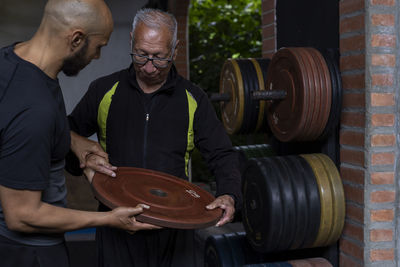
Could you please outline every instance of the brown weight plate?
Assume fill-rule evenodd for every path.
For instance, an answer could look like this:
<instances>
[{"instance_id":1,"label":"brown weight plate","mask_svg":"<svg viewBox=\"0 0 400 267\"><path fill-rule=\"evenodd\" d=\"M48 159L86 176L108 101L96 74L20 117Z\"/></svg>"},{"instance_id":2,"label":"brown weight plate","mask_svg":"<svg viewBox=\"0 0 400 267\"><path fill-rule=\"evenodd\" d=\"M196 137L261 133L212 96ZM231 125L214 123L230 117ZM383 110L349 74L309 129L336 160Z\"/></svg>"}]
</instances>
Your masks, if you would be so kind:
<instances>
[{"instance_id":1,"label":"brown weight plate","mask_svg":"<svg viewBox=\"0 0 400 267\"><path fill-rule=\"evenodd\" d=\"M308 129L307 133L303 140L313 140L316 133L319 127L318 122L321 115L320 105L321 95L321 82L318 67L315 63L313 57L312 57L308 48L302 48L302 51L304 51L304 56L307 62L308 66L308 72L310 77L310 81L311 85L310 92L314 97L312 104L309 106L312 106L312 116L310 117L311 125Z\"/></svg>"},{"instance_id":2,"label":"brown weight plate","mask_svg":"<svg viewBox=\"0 0 400 267\"><path fill-rule=\"evenodd\" d=\"M117 176L113 178L100 173L96 173L93 179L92 185L94 193L98 200L109 207L114 208L122 206L134 207L140 203L149 205L151 208L136 216L137 220L143 222L170 228L189 229L202 228L214 225L222 217L222 210L218 208L214 210L208 210L204 207L216 199L206 191L195 185L184 180L171 175L155 171L145 169L129 167L119 167L116 172Z\"/></svg>"},{"instance_id":3,"label":"brown weight plate","mask_svg":"<svg viewBox=\"0 0 400 267\"><path fill-rule=\"evenodd\" d=\"M311 139L310 137L314 131L315 127L314 122L315 118L317 115L316 105L317 105L316 101L319 97L319 93L316 89L318 86L318 81L315 74L316 71L313 65L308 52L305 48L300 47L295 49L296 50L304 65L303 70L305 72L308 86L306 87L309 101L308 110L307 108L306 118L307 122L301 134L297 139L299 141L307 141Z\"/></svg>"},{"instance_id":4,"label":"brown weight plate","mask_svg":"<svg viewBox=\"0 0 400 267\"><path fill-rule=\"evenodd\" d=\"M315 68L319 71L320 86L317 88L320 93L320 100L315 102L318 104L319 114L318 120L314 123L318 126L315 133L312 137L312 141L316 139L321 135L327 124L330 113L332 101L332 87L330 77L330 73L327 64L322 55L319 51L313 48L307 48L315 63L317 67Z\"/></svg>"},{"instance_id":5,"label":"brown weight plate","mask_svg":"<svg viewBox=\"0 0 400 267\"><path fill-rule=\"evenodd\" d=\"M276 138L283 142L295 140L298 135L304 130L307 118L307 111L309 104L308 83L306 73L304 73L302 63L293 48L282 48L275 53L269 65L267 73L266 90L285 90L287 94L285 100L273 101L268 101L265 110L270 128Z\"/></svg>"},{"instance_id":6,"label":"brown weight plate","mask_svg":"<svg viewBox=\"0 0 400 267\"><path fill-rule=\"evenodd\" d=\"M240 69L235 59L228 59L224 64L221 72L220 81L220 86L219 90L221 94L228 93L231 97L230 101L221 102L221 115L224 127L228 134L233 134L238 132L241 128L243 123L244 109L244 92L243 81Z\"/></svg>"}]
</instances>

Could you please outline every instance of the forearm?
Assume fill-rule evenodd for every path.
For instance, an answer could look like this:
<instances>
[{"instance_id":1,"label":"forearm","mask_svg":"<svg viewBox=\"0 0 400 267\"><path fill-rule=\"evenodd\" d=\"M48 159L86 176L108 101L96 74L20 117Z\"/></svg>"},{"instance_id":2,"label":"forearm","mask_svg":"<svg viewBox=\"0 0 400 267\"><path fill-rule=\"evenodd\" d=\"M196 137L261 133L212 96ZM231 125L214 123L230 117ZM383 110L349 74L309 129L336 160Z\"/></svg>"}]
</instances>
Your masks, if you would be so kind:
<instances>
[{"instance_id":1,"label":"forearm","mask_svg":"<svg viewBox=\"0 0 400 267\"><path fill-rule=\"evenodd\" d=\"M34 233L38 232L43 233L54 233L70 231L82 228L94 227L102 225L110 225L110 212L92 212L69 209L51 205L41 202L36 209L22 209L15 211L12 215L6 214L6 224L13 230L21 232Z\"/></svg>"}]
</instances>

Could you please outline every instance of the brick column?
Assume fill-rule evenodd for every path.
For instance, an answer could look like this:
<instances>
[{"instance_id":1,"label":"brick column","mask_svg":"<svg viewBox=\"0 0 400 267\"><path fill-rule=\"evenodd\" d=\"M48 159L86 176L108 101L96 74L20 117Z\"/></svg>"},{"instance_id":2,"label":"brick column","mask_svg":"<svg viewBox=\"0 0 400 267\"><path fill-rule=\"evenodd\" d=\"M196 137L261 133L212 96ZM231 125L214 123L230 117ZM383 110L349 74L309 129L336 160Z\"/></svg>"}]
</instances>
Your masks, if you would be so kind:
<instances>
[{"instance_id":1,"label":"brick column","mask_svg":"<svg viewBox=\"0 0 400 267\"><path fill-rule=\"evenodd\" d=\"M276 23L275 14L276 0L263 0L262 3L262 58L271 58L276 51Z\"/></svg>"},{"instance_id":2,"label":"brick column","mask_svg":"<svg viewBox=\"0 0 400 267\"><path fill-rule=\"evenodd\" d=\"M365 55L366 51L365 44L365 9L364 0L342 0L340 3L340 54L341 52L340 64L343 86L343 105L341 121L340 142L340 171L344 187L346 199L346 216L345 225L340 243L340 266L345 266L359 267L364 266L364 243L365 239L364 222L364 211L365 207L364 200L365 175L366 171L365 164L365 153L364 149L365 141L365 65Z\"/></svg>"},{"instance_id":3,"label":"brick column","mask_svg":"<svg viewBox=\"0 0 400 267\"><path fill-rule=\"evenodd\" d=\"M190 0L169 0L168 3L168 11L172 13L176 17L178 25L178 36L177 36L180 41L178 47L178 53L177 57L175 61L175 65L179 73L184 77L189 79L189 65L188 30L188 11Z\"/></svg>"},{"instance_id":4,"label":"brick column","mask_svg":"<svg viewBox=\"0 0 400 267\"><path fill-rule=\"evenodd\" d=\"M395 164L398 152L396 138L396 86L397 82L395 78L397 62L396 53L397 28L395 22L397 18L396 2L392 0L341 0L340 5L340 34L341 68L344 92L340 142L341 148L341 175L343 180L346 196L346 224L340 244L340 266L396 266L396 239L394 234L397 230L396 213L397 186L395 182Z\"/></svg>"},{"instance_id":5,"label":"brick column","mask_svg":"<svg viewBox=\"0 0 400 267\"><path fill-rule=\"evenodd\" d=\"M367 176L366 174L365 203L366 207L365 212L365 249L364 253L365 265L370 266L396 266L396 239L394 234L396 230L396 214L397 186L395 182L395 164L398 153L396 138L398 114L396 106L396 96L398 84L397 73L398 60L396 56L398 52L397 43L398 29L398 12L395 0L371 0L366 2L367 11L366 22L366 29L368 33L366 40L367 53L366 58L367 65L366 86L366 106L367 110L366 121L366 141L365 145Z\"/></svg>"}]
</instances>

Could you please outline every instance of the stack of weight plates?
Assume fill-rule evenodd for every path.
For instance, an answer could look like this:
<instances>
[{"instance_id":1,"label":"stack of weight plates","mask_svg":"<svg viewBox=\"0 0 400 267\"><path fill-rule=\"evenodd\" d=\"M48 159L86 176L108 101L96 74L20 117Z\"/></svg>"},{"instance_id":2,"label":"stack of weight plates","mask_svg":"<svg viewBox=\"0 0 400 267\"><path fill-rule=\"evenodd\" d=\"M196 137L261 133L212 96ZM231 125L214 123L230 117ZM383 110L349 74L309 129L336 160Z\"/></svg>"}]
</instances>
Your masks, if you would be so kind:
<instances>
[{"instance_id":1,"label":"stack of weight plates","mask_svg":"<svg viewBox=\"0 0 400 267\"><path fill-rule=\"evenodd\" d=\"M264 253L314 247L327 246L337 241L340 236L344 223L344 197L343 188L339 174L333 162L326 156L322 154L312 154L308 155L250 159L247 167L243 174L243 222L249 242L256 251Z\"/></svg>"},{"instance_id":2,"label":"stack of weight plates","mask_svg":"<svg viewBox=\"0 0 400 267\"><path fill-rule=\"evenodd\" d=\"M254 251L248 243L245 236L245 232L235 232L237 233L232 233L217 235L213 235L208 237L205 244L205 258L204 262L206 267L223 267L242 266L246 264L252 264L264 262L266 260L263 254Z\"/></svg>"},{"instance_id":3,"label":"stack of weight plates","mask_svg":"<svg viewBox=\"0 0 400 267\"><path fill-rule=\"evenodd\" d=\"M261 127L265 125L264 118L264 101L253 100L251 96L253 91L264 90L265 86L264 81L270 59L253 59L228 59L223 66L220 78L220 93L230 95L230 101L221 102L221 113L223 124L228 134L243 133L252 133L258 131Z\"/></svg>"},{"instance_id":4,"label":"stack of weight plates","mask_svg":"<svg viewBox=\"0 0 400 267\"><path fill-rule=\"evenodd\" d=\"M297 47L290 48L282 48L276 52L272 58L267 72L266 89L271 91L280 90L286 91L286 99L278 101L268 101L265 110L268 121L269 127L276 138L282 142L297 141L309 141L316 140L322 133L325 128L329 118L332 101L332 84L329 69L325 60L319 51L313 48Z\"/></svg>"},{"instance_id":5,"label":"stack of weight plates","mask_svg":"<svg viewBox=\"0 0 400 267\"><path fill-rule=\"evenodd\" d=\"M308 259L290 260L282 262L278 262L264 263L247 265L243 265L243 267L332 267L332 264L327 260L323 258L306 258Z\"/></svg>"},{"instance_id":6,"label":"stack of weight plates","mask_svg":"<svg viewBox=\"0 0 400 267\"><path fill-rule=\"evenodd\" d=\"M321 216L318 234L314 242L313 247L323 247L332 244L337 241L341 234L344 225L345 213L345 204L343 187L339 173L336 167L329 157L323 154L310 154L306 155L300 155L308 162L312 169L316 178L321 202Z\"/></svg>"},{"instance_id":7,"label":"stack of weight plates","mask_svg":"<svg viewBox=\"0 0 400 267\"><path fill-rule=\"evenodd\" d=\"M254 251L248 243L245 236L245 232L233 232L233 233L214 235L208 237L205 245L204 262L204 266L209 267L240 267L244 266L249 267L296 267L332 267L331 263L327 260L323 258L314 258L296 259L276 261L271 262L268 258L268 255Z\"/></svg>"}]
</instances>

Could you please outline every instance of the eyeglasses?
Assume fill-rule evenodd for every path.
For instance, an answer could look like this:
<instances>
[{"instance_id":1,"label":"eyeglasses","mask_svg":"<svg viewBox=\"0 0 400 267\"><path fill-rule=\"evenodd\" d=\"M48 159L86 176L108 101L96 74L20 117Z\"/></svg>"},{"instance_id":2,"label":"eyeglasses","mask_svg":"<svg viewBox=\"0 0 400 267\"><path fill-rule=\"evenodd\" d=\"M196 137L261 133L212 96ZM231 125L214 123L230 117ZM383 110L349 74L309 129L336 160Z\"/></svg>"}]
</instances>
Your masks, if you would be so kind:
<instances>
[{"instance_id":1,"label":"eyeglasses","mask_svg":"<svg viewBox=\"0 0 400 267\"><path fill-rule=\"evenodd\" d=\"M148 61L151 61L153 65L157 68L166 68L172 60L172 54L170 58L151 58L147 56L141 55L134 53L130 53L131 56L134 63L141 66L145 65Z\"/></svg>"}]
</instances>

